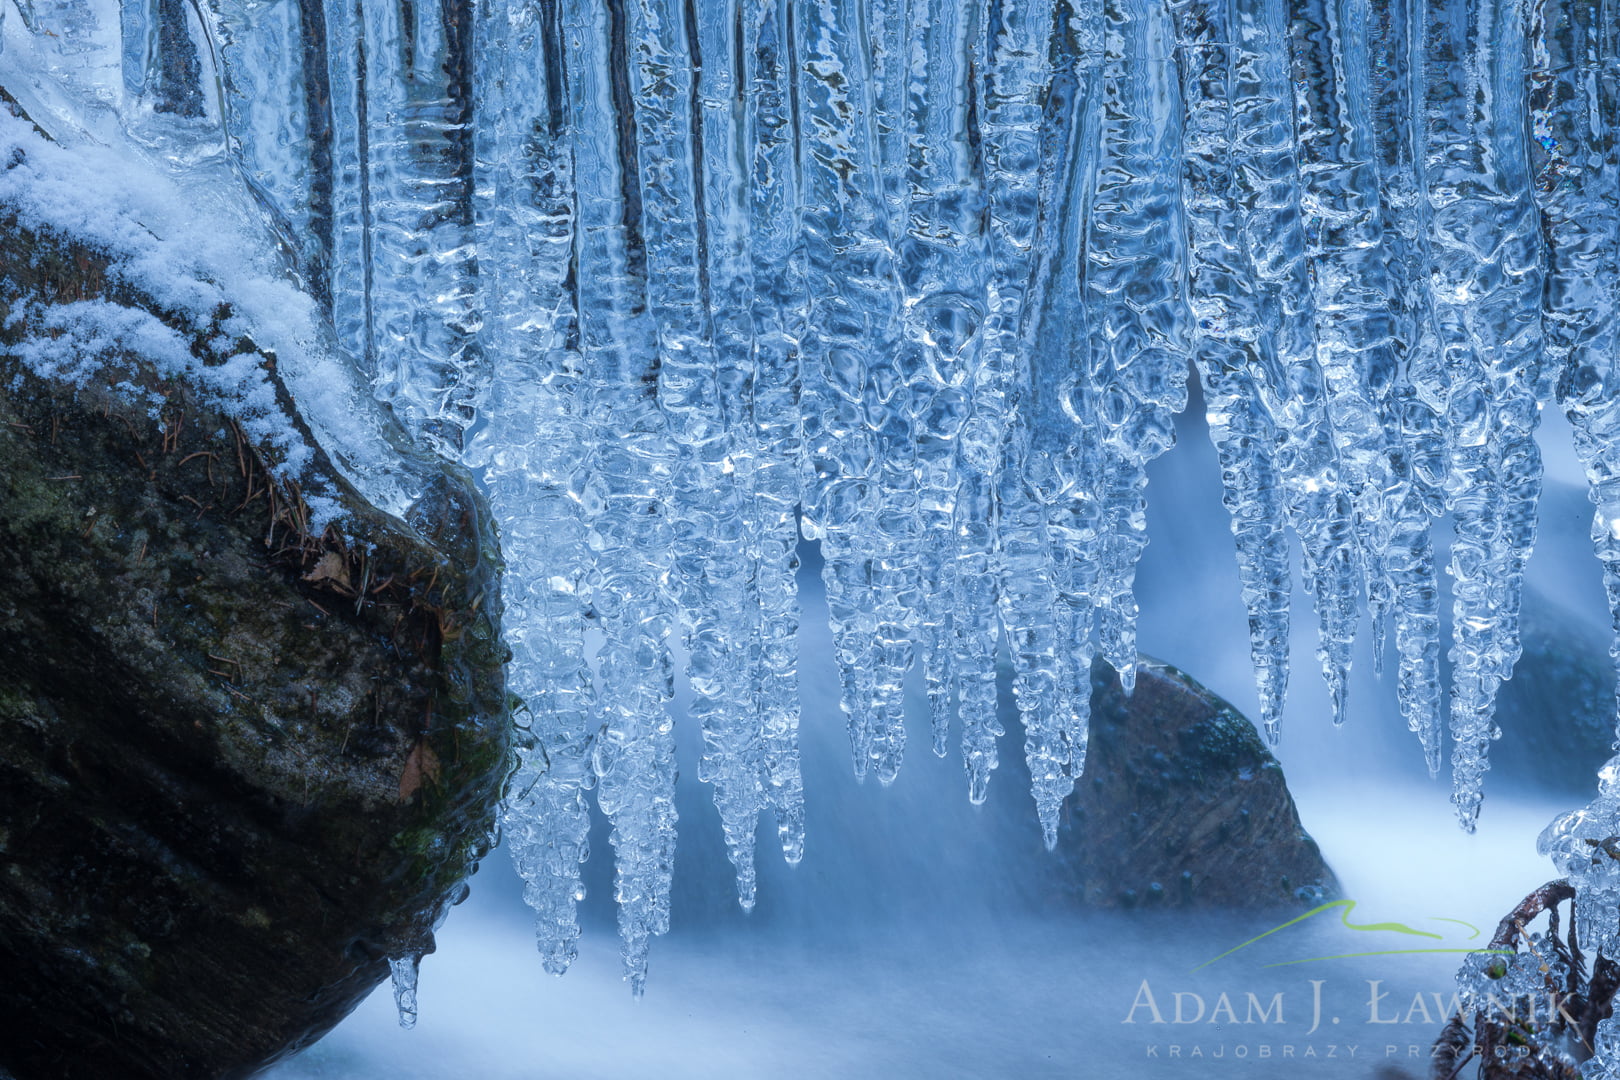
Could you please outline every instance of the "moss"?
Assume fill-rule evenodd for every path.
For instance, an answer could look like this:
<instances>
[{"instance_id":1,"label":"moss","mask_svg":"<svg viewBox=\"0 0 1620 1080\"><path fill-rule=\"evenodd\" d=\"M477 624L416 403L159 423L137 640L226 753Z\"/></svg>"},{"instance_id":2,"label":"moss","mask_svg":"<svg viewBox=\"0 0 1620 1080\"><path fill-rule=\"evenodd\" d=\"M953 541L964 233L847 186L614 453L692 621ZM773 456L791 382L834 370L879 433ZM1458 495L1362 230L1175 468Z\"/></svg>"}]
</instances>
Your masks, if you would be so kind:
<instances>
[{"instance_id":1,"label":"moss","mask_svg":"<svg viewBox=\"0 0 1620 1080\"><path fill-rule=\"evenodd\" d=\"M1193 725L1179 734L1186 761L1192 764L1191 776L1202 784L1218 774L1239 774L1243 769L1259 767L1269 757L1253 728L1244 718L1226 710L1220 710L1206 720Z\"/></svg>"}]
</instances>

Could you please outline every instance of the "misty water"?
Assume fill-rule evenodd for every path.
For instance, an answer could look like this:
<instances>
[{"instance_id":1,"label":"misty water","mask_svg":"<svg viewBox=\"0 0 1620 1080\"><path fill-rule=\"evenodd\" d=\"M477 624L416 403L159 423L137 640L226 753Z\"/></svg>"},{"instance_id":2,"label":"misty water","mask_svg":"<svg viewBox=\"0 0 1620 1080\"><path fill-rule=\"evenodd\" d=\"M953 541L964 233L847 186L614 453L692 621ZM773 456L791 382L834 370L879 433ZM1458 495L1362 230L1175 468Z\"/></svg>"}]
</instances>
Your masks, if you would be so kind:
<instances>
[{"instance_id":1,"label":"misty water","mask_svg":"<svg viewBox=\"0 0 1620 1080\"><path fill-rule=\"evenodd\" d=\"M1320 681L1296 679L1279 754L1302 818L1356 906L1352 923L1398 922L1440 939L1346 929L1332 910L1196 971L1192 969L1301 912L1084 912L1055 890L1016 746L1020 733L1009 708L1002 762L983 807L967 803L960 761L917 752L891 787L853 780L813 561L801 569L803 740L809 842L800 867L762 857L758 909L741 913L708 791L696 778L694 739L681 742L680 830L670 934L654 947L647 996L636 1002L622 978L607 858L591 860L580 957L563 978L548 976L535 961L532 915L503 851L490 857L421 966L419 1026L401 1032L386 984L318 1047L269 1074L277 1080L417 1078L824 1077L1371 1077L1386 1063L1426 1076L1426 1056L1454 995L1457 951L1310 960L1367 951L1477 948L1516 901L1555 873L1535 852L1535 837L1555 814L1587 800L1591 775L1572 776L1563 795L1492 775L1477 834L1457 828L1445 779L1429 780L1415 741L1398 721L1390 681L1374 679L1366 650L1356 658L1350 722L1334 730ZM1252 717L1257 707L1227 523L1195 400L1175 451L1155 464L1141 589L1143 650L1184 668ZM1589 505L1569 454L1550 449L1541 547L1531 565L1531 607L1601 627L1604 615L1599 569L1585 550ZM926 746L926 706L914 686L908 720L916 747ZM1309 655L1312 627L1295 631L1294 655ZM1504 714L1509 730L1555 719ZM606 850L606 824L597 818L591 846Z\"/></svg>"}]
</instances>

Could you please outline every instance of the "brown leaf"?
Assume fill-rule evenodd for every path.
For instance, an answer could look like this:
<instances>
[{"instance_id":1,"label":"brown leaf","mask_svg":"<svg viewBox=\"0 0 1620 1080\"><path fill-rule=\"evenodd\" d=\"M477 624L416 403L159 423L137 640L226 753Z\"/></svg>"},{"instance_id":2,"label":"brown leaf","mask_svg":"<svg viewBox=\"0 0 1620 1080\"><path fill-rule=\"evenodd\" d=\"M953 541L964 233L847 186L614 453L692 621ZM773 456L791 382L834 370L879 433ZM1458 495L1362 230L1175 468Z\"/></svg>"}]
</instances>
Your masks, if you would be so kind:
<instances>
[{"instance_id":1,"label":"brown leaf","mask_svg":"<svg viewBox=\"0 0 1620 1080\"><path fill-rule=\"evenodd\" d=\"M412 798L421 787L424 781L437 783L441 770L439 758L425 740L418 742L406 759L400 779L398 801L402 803Z\"/></svg>"},{"instance_id":2,"label":"brown leaf","mask_svg":"<svg viewBox=\"0 0 1620 1080\"><path fill-rule=\"evenodd\" d=\"M333 585L352 592L352 587L347 562L341 555L335 552L328 552L323 555L314 569L309 573L303 576L302 580L312 583L326 581Z\"/></svg>"}]
</instances>

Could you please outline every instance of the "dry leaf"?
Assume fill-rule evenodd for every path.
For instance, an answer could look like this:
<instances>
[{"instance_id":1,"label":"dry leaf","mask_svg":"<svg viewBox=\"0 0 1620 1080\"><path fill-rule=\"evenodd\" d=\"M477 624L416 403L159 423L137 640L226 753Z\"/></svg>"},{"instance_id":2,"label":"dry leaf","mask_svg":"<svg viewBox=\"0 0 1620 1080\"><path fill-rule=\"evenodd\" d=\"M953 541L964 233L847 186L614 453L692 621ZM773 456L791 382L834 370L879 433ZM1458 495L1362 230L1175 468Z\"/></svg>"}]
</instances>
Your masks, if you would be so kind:
<instances>
[{"instance_id":1,"label":"dry leaf","mask_svg":"<svg viewBox=\"0 0 1620 1080\"><path fill-rule=\"evenodd\" d=\"M346 560L337 552L328 552L322 556L315 568L301 579L307 582L315 582L328 581L339 587L353 591Z\"/></svg>"},{"instance_id":2,"label":"dry leaf","mask_svg":"<svg viewBox=\"0 0 1620 1080\"><path fill-rule=\"evenodd\" d=\"M424 781L437 782L441 771L438 757L425 740L418 742L406 759L400 779L398 801L402 803L411 799L421 787Z\"/></svg>"}]
</instances>

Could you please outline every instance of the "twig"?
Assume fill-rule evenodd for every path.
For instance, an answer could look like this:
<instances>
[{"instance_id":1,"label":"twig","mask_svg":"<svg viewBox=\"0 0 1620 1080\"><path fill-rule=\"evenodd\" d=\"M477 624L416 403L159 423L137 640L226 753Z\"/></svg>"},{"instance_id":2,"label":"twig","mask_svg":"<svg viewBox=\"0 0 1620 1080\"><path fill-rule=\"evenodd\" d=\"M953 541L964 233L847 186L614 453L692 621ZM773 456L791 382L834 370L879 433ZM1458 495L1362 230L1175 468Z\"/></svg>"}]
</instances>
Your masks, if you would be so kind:
<instances>
[{"instance_id":1,"label":"twig","mask_svg":"<svg viewBox=\"0 0 1620 1080\"><path fill-rule=\"evenodd\" d=\"M1575 890L1566 879L1560 878L1545 884L1526 897L1499 924L1489 946L1492 950L1515 948L1514 942L1522 935L1525 926L1549 908L1557 904L1574 898Z\"/></svg>"}]
</instances>

